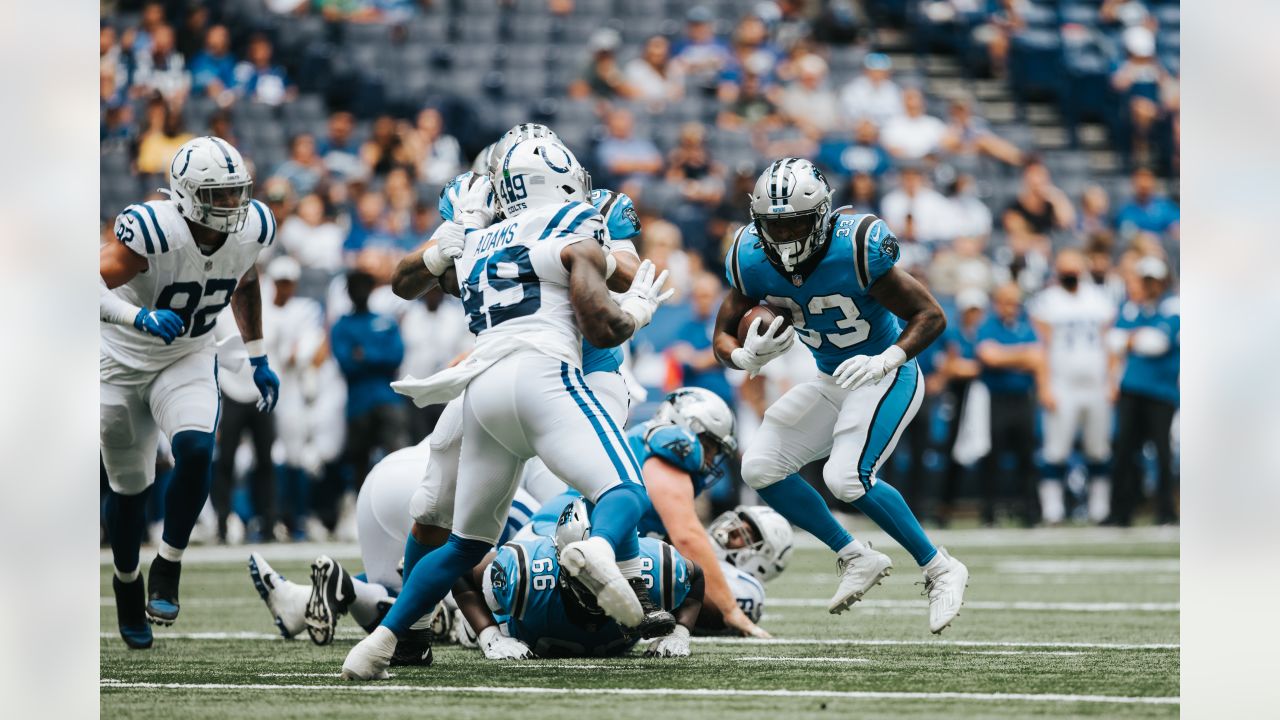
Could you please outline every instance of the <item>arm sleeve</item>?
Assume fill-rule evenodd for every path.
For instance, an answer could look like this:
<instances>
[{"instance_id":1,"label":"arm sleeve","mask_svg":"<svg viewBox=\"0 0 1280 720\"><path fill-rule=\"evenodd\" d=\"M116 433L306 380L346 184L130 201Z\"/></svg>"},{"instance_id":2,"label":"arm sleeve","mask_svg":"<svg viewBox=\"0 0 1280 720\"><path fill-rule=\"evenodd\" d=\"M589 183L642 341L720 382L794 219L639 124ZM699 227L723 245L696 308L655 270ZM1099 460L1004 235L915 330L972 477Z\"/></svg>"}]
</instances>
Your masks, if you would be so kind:
<instances>
[{"instance_id":1,"label":"arm sleeve","mask_svg":"<svg viewBox=\"0 0 1280 720\"><path fill-rule=\"evenodd\" d=\"M114 324L132 326L134 320L141 309L120 297L110 290L99 274L98 279L100 290L100 320Z\"/></svg>"}]
</instances>

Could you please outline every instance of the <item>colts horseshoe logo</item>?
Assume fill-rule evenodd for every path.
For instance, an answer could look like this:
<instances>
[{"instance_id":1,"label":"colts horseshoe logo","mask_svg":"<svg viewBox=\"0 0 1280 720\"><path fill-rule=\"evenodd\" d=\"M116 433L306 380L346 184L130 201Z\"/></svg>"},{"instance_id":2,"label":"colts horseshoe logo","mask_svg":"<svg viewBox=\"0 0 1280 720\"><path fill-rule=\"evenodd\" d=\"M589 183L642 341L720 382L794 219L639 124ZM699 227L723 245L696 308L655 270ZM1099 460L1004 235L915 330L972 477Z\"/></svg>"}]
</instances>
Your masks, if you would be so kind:
<instances>
[{"instance_id":1,"label":"colts horseshoe logo","mask_svg":"<svg viewBox=\"0 0 1280 720\"><path fill-rule=\"evenodd\" d=\"M558 173L565 174L569 173L572 165L572 159L565 149L552 145L546 145L538 149L539 153L548 167ZM555 161L552 157L553 151L557 151L563 155L564 166L557 165Z\"/></svg>"}]
</instances>

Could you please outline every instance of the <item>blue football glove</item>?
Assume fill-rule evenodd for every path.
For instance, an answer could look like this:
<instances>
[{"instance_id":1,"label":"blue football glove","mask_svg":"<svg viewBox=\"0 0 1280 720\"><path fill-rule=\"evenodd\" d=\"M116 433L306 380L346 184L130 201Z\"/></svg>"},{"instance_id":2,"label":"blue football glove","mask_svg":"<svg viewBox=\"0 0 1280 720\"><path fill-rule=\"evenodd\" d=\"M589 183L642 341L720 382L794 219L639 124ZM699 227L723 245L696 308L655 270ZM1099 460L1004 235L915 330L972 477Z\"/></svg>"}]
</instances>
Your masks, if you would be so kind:
<instances>
[{"instance_id":1,"label":"blue football glove","mask_svg":"<svg viewBox=\"0 0 1280 720\"><path fill-rule=\"evenodd\" d=\"M274 408L278 399L280 382L278 377L268 365L267 355L249 358L249 362L254 367L253 380L261 396L257 404L258 411L271 412Z\"/></svg>"},{"instance_id":2,"label":"blue football glove","mask_svg":"<svg viewBox=\"0 0 1280 720\"><path fill-rule=\"evenodd\" d=\"M147 334L161 338L166 344L171 344L176 337L182 333L184 324L179 315L168 309L149 310L145 307L140 309L133 322L135 328Z\"/></svg>"}]
</instances>

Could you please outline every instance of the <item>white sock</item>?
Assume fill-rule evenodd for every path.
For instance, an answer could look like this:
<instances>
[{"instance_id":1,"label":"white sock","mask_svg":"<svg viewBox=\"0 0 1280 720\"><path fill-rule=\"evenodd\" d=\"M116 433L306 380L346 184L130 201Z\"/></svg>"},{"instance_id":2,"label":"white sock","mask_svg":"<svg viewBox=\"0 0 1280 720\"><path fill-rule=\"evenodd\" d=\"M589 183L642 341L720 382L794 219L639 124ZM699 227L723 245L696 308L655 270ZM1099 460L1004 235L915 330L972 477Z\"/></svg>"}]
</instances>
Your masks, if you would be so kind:
<instances>
[{"instance_id":1,"label":"white sock","mask_svg":"<svg viewBox=\"0 0 1280 720\"><path fill-rule=\"evenodd\" d=\"M621 561L617 561L618 567L623 577L628 579L640 577L642 573L642 568L643 560L642 556L638 556L629 560Z\"/></svg>"},{"instance_id":2,"label":"white sock","mask_svg":"<svg viewBox=\"0 0 1280 720\"><path fill-rule=\"evenodd\" d=\"M947 565L950 559L944 548L938 546L937 551L932 559L922 567L923 571L927 574L931 576Z\"/></svg>"},{"instance_id":3,"label":"white sock","mask_svg":"<svg viewBox=\"0 0 1280 720\"><path fill-rule=\"evenodd\" d=\"M158 555L163 558L172 562L181 562L184 553L184 549L175 548L162 540L159 544L158 549Z\"/></svg>"},{"instance_id":4,"label":"white sock","mask_svg":"<svg viewBox=\"0 0 1280 720\"><path fill-rule=\"evenodd\" d=\"M120 579L124 583L131 583L137 580L140 576L140 568L136 568L128 573L123 572L117 568L114 572L115 576Z\"/></svg>"},{"instance_id":5,"label":"white sock","mask_svg":"<svg viewBox=\"0 0 1280 720\"><path fill-rule=\"evenodd\" d=\"M857 553L861 553L867 550L866 546L859 540L853 539L852 541L844 546L837 552L837 556L841 558L845 558Z\"/></svg>"},{"instance_id":6,"label":"white sock","mask_svg":"<svg viewBox=\"0 0 1280 720\"><path fill-rule=\"evenodd\" d=\"M1090 520L1094 522L1100 522L1106 518L1110 512L1111 481L1107 478L1096 478L1090 482L1088 494L1088 515Z\"/></svg>"},{"instance_id":7,"label":"white sock","mask_svg":"<svg viewBox=\"0 0 1280 720\"><path fill-rule=\"evenodd\" d=\"M1045 523L1053 524L1062 522L1065 516L1065 511L1063 483L1055 480L1040 481L1038 488L1042 515L1042 519Z\"/></svg>"},{"instance_id":8,"label":"white sock","mask_svg":"<svg viewBox=\"0 0 1280 720\"><path fill-rule=\"evenodd\" d=\"M362 581L353 577L352 581L354 587L355 597L349 607L352 618L360 625L364 627L378 622L379 601L389 598L390 594L384 586Z\"/></svg>"}]
</instances>

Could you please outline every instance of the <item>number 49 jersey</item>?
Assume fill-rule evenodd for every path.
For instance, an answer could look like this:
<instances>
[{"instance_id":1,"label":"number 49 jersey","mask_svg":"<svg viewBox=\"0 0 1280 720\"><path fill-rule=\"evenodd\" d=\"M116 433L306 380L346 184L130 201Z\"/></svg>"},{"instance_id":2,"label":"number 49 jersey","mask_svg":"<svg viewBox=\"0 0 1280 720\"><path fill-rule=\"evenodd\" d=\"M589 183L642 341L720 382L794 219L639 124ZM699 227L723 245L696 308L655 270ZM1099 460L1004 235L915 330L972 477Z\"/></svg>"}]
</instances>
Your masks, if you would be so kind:
<instances>
[{"instance_id":1,"label":"number 49 jersey","mask_svg":"<svg viewBox=\"0 0 1280 720\"><path fill-rule=\"evenodd\" d=\"M882 220L871 214L842 215L832 215L828 241L821 259L808 275L785 274L768 261L754 224L745 226L736 235L726 258L726 273L730 284L745 296L764 301L788 311L799 339L808 346L822 372L830 374L846 359L853 356L878 354L896 341L901 331L899 320L869 294L869 288L893 267L899 257L899 248L895 237Z\"/></svg>"},{"instance_id":2,"label":"number 49 jersey","mask_svg":"<svg viewBox=\"0 0 1280 720\"><path fill-rule=\"evenodd\" d=\"M187 224L171 200L158 200L128 206L115 220L115 234L128 248L147 260L147 269L112 291L132 304L153 309L168 309L178 314L184 322L183 332L168 346L159 338L138 331L132 327L106 323L100 325L100 353L118 365L135 371L154 372L161 370L180 358L214 343L213 329L219 314L229 303L240 278L254 265L261 250L273 243L277 225L269 208L254 199L245 226L241 231L229 234L223 246L211 255L204 255L194 241Z\"/></svg>"},{"instance_id":3,"label":"number 49 jersey","mask_svg":"<svg viewBox=\"0 0 1280 720\"><path fill-rule=\"evenodd\" d=\"M472 332L477 335L476 350L495 344L509 343L529 346L576 367L581 367L581 336L569 297L569 273L561 259L561 250L578 241L603 242L605 230L601 214L590 203L570 202L533 208L483 230L468 230L463 255L455 261L462 298Z\"/></svg>"}]
</instances>

